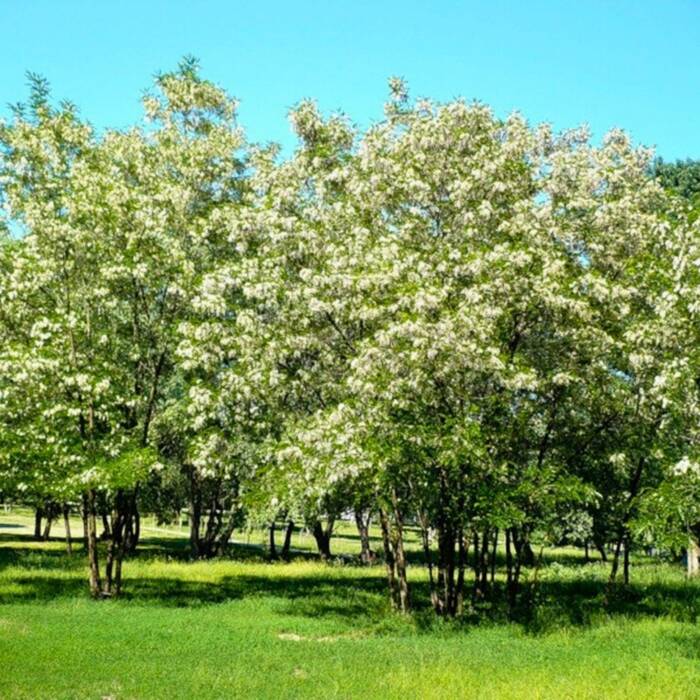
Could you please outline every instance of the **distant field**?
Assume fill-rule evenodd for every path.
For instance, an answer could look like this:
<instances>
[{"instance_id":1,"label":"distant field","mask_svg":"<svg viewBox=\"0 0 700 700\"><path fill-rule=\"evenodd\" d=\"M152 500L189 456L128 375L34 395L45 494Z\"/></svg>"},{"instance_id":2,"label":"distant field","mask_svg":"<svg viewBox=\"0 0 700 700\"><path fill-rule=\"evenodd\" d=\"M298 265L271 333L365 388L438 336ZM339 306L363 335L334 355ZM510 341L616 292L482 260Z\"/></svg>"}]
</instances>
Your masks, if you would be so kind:
<instances>
[{"instance_id":1,"label":"distant field","mask_svg":"<svg viewBox=\"0 0 700 700\"><path fill-rule=\"evenodd\" d=\"M382 566L324 565L301 553L290 563L267 563L262 556L263 533L237 533L231 558L212 562L189 562L183 557L185 533L143 522L144 543L139 555L125 564L126 594L123 600L95 603L87 598L85 561L78 542L74 556L67 557L60 539L38 544L29 540L32 524L29 514L0 512L0 698L421 698L700 698L700 585L687 583L679 566L636 561L631 594L603 615L600 604L606 569L598 564L583 565L576 550L554 552L547 560L535 615L521 624L475 621L460 625L438 624L424 607L407 620L388 609ZM360 550L353 528L348 525L334 543L335 552L349 555ZM415 565L410 572L417 598L426 598L424 570ZM312 550L312 538L295 536L295 548Z\"/></svg>"}]
</instances>

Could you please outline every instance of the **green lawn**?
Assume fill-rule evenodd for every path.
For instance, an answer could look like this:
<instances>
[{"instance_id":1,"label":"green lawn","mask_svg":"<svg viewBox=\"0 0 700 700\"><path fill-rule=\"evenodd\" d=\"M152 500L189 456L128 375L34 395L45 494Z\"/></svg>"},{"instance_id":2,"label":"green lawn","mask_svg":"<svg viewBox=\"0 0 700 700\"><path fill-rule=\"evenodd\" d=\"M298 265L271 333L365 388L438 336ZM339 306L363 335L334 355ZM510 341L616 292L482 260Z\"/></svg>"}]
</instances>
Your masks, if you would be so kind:
<instances>
[{"instance_id":1,"label":"green lawn","mask_svg":"<svg viewBox=\"0 0 700 700\"><path fill-rule=\"evenodd\" d=\"M700 585L686 583L678 566L636 562L633 590L603 614L600 603L606 571L603 566L577 564L573 552L558 552L547 561L536 614L520 623L473 621L458 626L437 624L424 608L408 620L392 613L387 606L382 566L366 569L348 565L324 565L301 555L291 563L266 563L254 546L263 536L241 537L230 559L206 563L184 561L180 533L146 529L142 553L125 564L126 597L118 601L93 602L87 598L85 562L81 551L68 558L59 540L37 545L28 539L29 518L0 512L0 698L499 698L700 698L700 630L694 622L700 610ZM411 571L417 597L425 597L425 574L417 565ZM349 527L335 550L352 552L358 546Z\"/></svg>"}]
</instances>

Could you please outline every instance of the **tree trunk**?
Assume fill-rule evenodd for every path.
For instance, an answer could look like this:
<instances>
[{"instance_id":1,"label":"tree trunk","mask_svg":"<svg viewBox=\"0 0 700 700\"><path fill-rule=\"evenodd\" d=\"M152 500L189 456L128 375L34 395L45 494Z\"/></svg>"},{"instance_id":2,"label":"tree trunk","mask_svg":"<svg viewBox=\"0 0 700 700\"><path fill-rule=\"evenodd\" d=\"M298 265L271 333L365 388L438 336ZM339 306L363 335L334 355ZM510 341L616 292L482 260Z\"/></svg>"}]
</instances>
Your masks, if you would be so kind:
<instances>
[{"instance_id":1,"label":"tree trunk","mask_svg":"<svg viewBox=\"0 0 700 700\"><path fill-rule=\"evenodd\" d=\"M286 527L281 556L285 561L289 560L290 553L291 547L291 541L293 533L294 527L294 521L291 519L289 519Z\"/></svg>"},{"instance_id":2,"label":"tree trunk","mask_svg":"<svg viewBox=\"0 0 700 700\"><path fill-rule=\"evenodd\" d=\"M361 510L356 510L354 516L360 539L361 547L360 559L363 564L367 565L371 564L374 558L374 554L371 550L369 531L369 526L371 518L371 515L368 511L366 517Z\"/></svg>"},{"instance_id":3,"label":"tree trunk","mask_svg":"<svg viewBox=\"0 0 700 700\"><path fill-rule=\"evenodd\" d=\"M474 530L472 539L473 549L473 561L474 579L472 595L472 602L474 603L484 596L480 586L481 582L481 566L482 560L480 552L480 541L478 532Z\"/></svg>"},{"instance_id":4,"label":"tree trunk","mask_svg":"<svg viewBox=\"0 0 700 700\"><path fill-rule=\"evenodd\" d=\"M140 538L140 516L138 508L138 485L136 485L132 491L124 497L124 512L123 527L124 529L122 538L124 552L131 554L135 552Z\"/></svg>"},{"instance_id":5,"label":"tree trunk","mask_svg":"<svg viewBox=\"0 0 700 700\"><path fill-rule=\"evenodd\" d=\"M229 512L229 519L227 524L223 528L218 537L218 540L215 547L215 554L220 555L224 554L234 531L236 522L236 508L233 504Z\"/></svg>"},{"instance_id":6,"label":"tree trunk","mask_svg":"<svg viewBox=\"0 0 700 700\"><path fill-rule=\"evenodd\" d=\"M520 556L522 564L526 566L531 567L535 565L536 558L529 539L523 539L521 546Z\"/></svg>"},{"instance_id":7,"label":"tree trunk","mask_svg":"<svg viewBox=\"0 0 700 700\"><path fill-rule=\"evenodd\" d=\"M467 548L465 545L465 537L463 529L460 529L458 536L458 570L457 581L455 589L455 614L460 616L463 612L464 604L464 589L465 571L467 563Z\"/></svg>"},{"instance_id":8,"label":"tree trunk","mask_svg":"<svg viewBox=\"0 0 700 700\"><path fill-rule=\"evenodd\" d=\"M394 550L396 565L396 571L399 587L399 608L401 612L406 613L410 610L410 600L408 583L407 578L407 563L405 554L403 532L403 521L396 492L395 489L392 494L392 500L394 512L395 526L393 531L392 544Z\"/></svg>"},{"instance_id":9,"label":"tree trunk","mask_svg":"<svg viewBox=\"0 0 700 700\"><path fill-rule=\"evenodd\" d=\"M200 544L201 514L201 495L197 487L196 476L194 469L189 469L189 483L190 487L189 492L189 534L191 553L194 558L200 558L202 555Z\"/></svg>"},{"instance_id":10,"label":"tree trunk","mask_svg":"<svg viewBox=\"0 0 700 700\"><path fill-rule=\"evenodd\" d=\"M606 550L604 544L598 542L594 542L595 546L599 553L603 562L607 563L608 559Z\"/></svg>"},{"instance_id":11,"label":"tree trunk","mask_svg":"<svg viewBox=\"0 0 700 700\"><path fill-rule=\"evenodd\" d=\"M482 532L481 559L481 564L480 568L481 574L481 585L482 595L486 596L488 592L489 558L489 532L487 528Z\"/></svg>"},{"instance_id":12,"label":"tree trunk","mask_svg":"<svg viewBox=\"0 0 700 700\"><path fill-rule=\"evenodd\" d=\"M625 537L624 546L623 573L623 582L625 586L629 586L630 576L630 539L629 534Z\"/></svg>"},{"instance_id":13,"label":"tree trunk","mask_svg":"<svg viewBox=\"0 0 700 700\"><path fill-rule=\"evenodd\" d=\"M453 614L453 603L455 599L455 544L456 534L453 528L444 521L438 523L438 596L437 612L442 615L449 616Z\"/></svg>"},{"instance_id":14,"label":"tree trunk","mask_svg":"<svg viewBox=\"0 0 700 700\"><path fill-rule=\"evenodd\" d=\"M113 595L114 571L115 563L119 556L119 549L121 548L123 527L123 515L115 509L112 519L111 537L108 544L102 593L103 597L109 597Z\"/></svg>"},{"instance_id":15,"label":"tree trunk","mask_svg":"<svg viewBox=\"0 0 700 700\"><path fill-rule=\"evenodd\" d=\"M101 513L101 518L103 527L103 531L100 535L99 539L103 541L110 539L112 535L112 528L109 521L108 516L104 509Z\"/></svg>"},{"instance_id":16,"label":"tree trunk","mask_svg":"<svg viewBox=\"0 0 700 700\"><path fill-rule=\"evenodd\" d=\"M315 520L312 529L312 533L316 542L319 553L324 560L330 560L332 556L330 547L330 543L334 520L330 516L325 530L320 520Z\"/></svg>"},{"instance_id":17,"label":"tree trunk","mask_svg":"<svg viewBox=\"0 0 700 700\"><path fill-rule=\"evenodd\" d=\"M393 550L391 545L390 528L387 514L384 509L380 508L379 512L386 570L391 602L394 609L398 609L400 601L396 576L396 568Z\"/></svg>"},{"instance_id":18,"label":"tree trunk","mask_svg":"<svg viewBox=\"0 0 700 700\"><path fill-rule=\"evenodd\" d=\"M207 507L203 505L203 486L198 480L194 468L183 468L189 480L188 507L189 531L190 548L192 557L199 559L208 559L224 553L235 528L237 511L235 498L238 492L222 495L222 488L223 484L221 480L211 483L212 494ZM134 508L133 526L134 538L138 540L140 528L140 519L136 502L134 499ZM231 502L230 510L226 510L225 505L227 497ZM205 516L206 512L206 525L202 533Z\"/></svg>"},{"instance_id":19,"label":"tree trunk","mask_svg":"<svg viewBox=\"0 0 700 700\"><path fill-rule=\"evenodd\" d=\"M88 550L88 554L90 573L89 577L90 591L93 598L100 598L101 585L98 558L97 539L96 506L95 502L96 498L95 490L91 489L86 495L87 530Z\"/></svg>"},{"instance_id":20,"label":"tree trunk","mask_svg":"<svg viewBox=\"0 0 700 700\"><path fill-rule=\"evenodd\" d=\"M66 550L68 555L72 555L72 541L70 523L70 510L68 505L64 503L63 510Z\"/></svg>"},{"instance_id":21,"label":"tree trunk","mask_svg":"<svg viewBox=\"0 0 700 700\"><path fill-rule=\"evenodd\" d=\"M619 559L623 543L625 543L624 579L625 585L628 583L629 577L629 552L628 554L630 535L629 530L629 522L632 515L632 505L637 495L643 472L645 463L644 458L640 457L638 461L637 466L630 482L629 492L620 524L618 538L616 544L614 556L608 583L608 592L611 590L615 583L619 565Z\"/></svg>"},{"instance_id":22,"label":"tree trunk","mask_svg":"<svg viewBox=\"0 0 700 700\"><path fill-rule=\"evenodd\" d=\"M410 609L410 600L408 583L407 578L407 564L404 547L402 530L399 528L394 547L396 551L396 567L399 586L399 607L401 612L407 613Z\"/></svg>"},{"instance_id":23,"label":"tree trunk","mask_svg":"<svg viewBox=\"0 0 700 700\"><path fill-rule=\"evenodd\" d=\"M492 588L495 582L495 576L497 561L497 553L498 545L499 529L495 528L494 532L493 541L493 545L491 555L491 575L490 579Z\"/></svg>"},{"instance_id":24,"label":"tree trunk","mask_svg":"<svg viewBox=\"0 0 700 700\"><path fill-rule=\"evenodd\" d=\"M697 576L700 572L700 548L695 540L690 535L689 538L687 553L687 574L689 578Z\"/></svg>"},{"instance_id":25,"label":"tree trunk","mask_svg":"<svg viewBox=\"0 0 700 700\"><path fill-rule=\"evenodd\" d=\"M616 579L619 566L619 562L622 546L624 535L620 535L617 540L614 552L612 561L611 570L609 577L608 585L611 586L613 585Z\"/></svg>"},{"instance_id":26,"label":"tree trunk","mask_svg":"<svg viewBox=\"0 0 700 700\"><path fill-rule=\"evenodd\" d=\"M201 556L208 559L214 556L216 552L217 538L221 526L222 516L218 496L218 488L217 493L213 496L211 501L204 535L199 541Z\"/></svg>"},{"instance_id":27,"label":"tree trunk","mask_svg":"<svg viewBox=\"0 0 700 700\"><path fill-rule=\"evenodd\" d=\"M510 528L506 528L505 533L506 574L506 587L508 591L510 591L512 576L513 562L511 544L511 533Z\"/></svg>"},{"instance_id":28,"label":"tree trunk","mask_svg":"<svg viewBox=\"0 0 700 700\"><path fill-rule=\"evenodd\" d=\"M37 507L35 511L34 535L34 539L38 541L42 539L42 526L43 510L41 507Z\"/></svg>"},{"instance_id":29,"label":"tree trunk","mask_svg":"<svg viewBox=\"0 0 700 700\"><path fill-rule=\"evenodd\" d=\"M508 605L511 616L516 609L520 588L520 580L521 566L520 547L515 528L506 528L506 556L507 578L507 589Z\"/></svg>"},{"instance_id":30,"label":"tree trunk","mask_svg":"<svg viewBox=\"0 0 700 700\"><path fill-rule=\"evenodd\" d=\"M42 536L42 541L47 541L49 540L53 522L52 514L47 514L44 530Z\"/></svg>"}]
</instances>

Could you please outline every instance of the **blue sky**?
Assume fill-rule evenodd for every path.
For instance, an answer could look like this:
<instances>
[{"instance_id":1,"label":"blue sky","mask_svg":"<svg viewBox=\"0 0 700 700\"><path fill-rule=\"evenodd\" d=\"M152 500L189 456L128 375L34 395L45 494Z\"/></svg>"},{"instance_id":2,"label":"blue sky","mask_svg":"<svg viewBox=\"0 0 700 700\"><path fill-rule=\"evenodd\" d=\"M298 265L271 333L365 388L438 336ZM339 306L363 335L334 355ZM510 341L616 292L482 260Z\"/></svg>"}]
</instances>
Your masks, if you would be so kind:
<instances>
[{"instance_id":1,"label":"blue sky","mask_svg":"<svg viewBox=\"0 0 700 700\"><path fill-rule=\"evenodd\" d=\"M550 121L559 129L589 123L597 137L615 125L629 130L637 143L656 146L663 158L700 157L700 0L525 0L466 2L432 0L317 2L305 1L123 0L0 0L0 105L26 97L24 71L31 70L49 77L56 97L74 100L85 117L99 127L128 125L141 115L139 97L154 73L174 67L182 54L198 55L206 75L241 99L241 121L253 140L276 140L288 146L293 142L286 117L289 107L303 97L316 97L324 111L341 109L362 126L381 116L388 75L405 76L414 95L447 100L457 95L490 103L500 116L519 109L531 122Z\"/></svg>"}]
</instances>

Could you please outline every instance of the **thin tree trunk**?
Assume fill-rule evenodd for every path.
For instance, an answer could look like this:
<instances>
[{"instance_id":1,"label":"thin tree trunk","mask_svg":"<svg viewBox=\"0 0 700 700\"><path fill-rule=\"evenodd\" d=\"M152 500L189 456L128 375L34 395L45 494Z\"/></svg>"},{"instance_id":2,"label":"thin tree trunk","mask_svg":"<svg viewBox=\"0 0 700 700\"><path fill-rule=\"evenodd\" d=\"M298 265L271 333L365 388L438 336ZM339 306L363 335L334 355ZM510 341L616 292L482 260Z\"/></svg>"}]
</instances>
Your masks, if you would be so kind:
<instances>
[{"instance_id":1,"label":"thin tree trunk","mask_svg":"<svg viewBox=\"0 0 700 700\"><path fill-rule=\"evenodd\" d=\"M102 592L103 597L109 597L115 595L116 591L115 580L115 568L123 550L123 543L125 523L128 516L128 510L126 500L122 491L118 490L114 497L114 504L111 519L111 529L107 552Z\"/></svg>"},{"instance_id":2,"label":"thin tree trunk","mask_svg":"<svg viewBox=\"0 0 700 700\"><path fill-rule=\"evenodd\" d=\"M515 611L519 590L521 563L518 541L514 528L506 528L506 550L507 584L508 605L511 615ZM515 557L513 551L513 550L515 550Z\"/></svg>"},{"instance_id":3,"label":"thin tree trunk","mask_svg":"<svg viewBox=\"0 0 700 700\"><path fill-rule=\"evenodd\" d=\"M66 548L67 554L72 555L72 542L70 522L70 510L68 505L64 503L63 508L64 525L65 533L65 538Z\"/></svg>"},{"instance_id":4,"label":"thin tree trunk","mask_svg":"<svg viewBox=\"0 0 700 700\"><path fill-rule=\"evenodd\" d=\"M458 535L458 571L456 587L456 601L454 613L459 616L463 613L464 603L464 589L465 571L467 563L467 548L465 545L465 537L463 528L461 528Z\"/></svg>"},{"instance_id":5,"label":"thin tree trunk","mask_svg":"<svg viewBox=\"0 0 700 700\"><path fill-rule=\"evenodd\" d=\"M511 583L512 577L512 566L513 562L512 558L511 541L511 533L510 528L506 528L505 533L506 564L506 584L507 590L510 590Z\"/></svg>"},{"instance_id":6,"label":"thin tree trunk","mask_svg":"<svg viewBox=\"0 0 700 700\"><path fill-rule=\"evenodd\" d=\"M438 608L438 613L447 616L452 616L455 604L455 531L451 524L446 523L444 518L438 524L438 551L439 555L438 570L438 589L439 593Z\"/></svg>"},{"instance_id":7,"label":"thin tree trunk","mask_svg":"<svg viewBox=\"0 0 700 700\"><path fill-rule=\"evenodd\" d=\"M495 578L497 554L499 532L499 528L495 528L494 532L492 552L491 553L491 585L493 586L495 582Z\"/></svg>"},{"instance_id":8,"label":"thin tree trunk","mask_svg":"<svg viewBox=\"0 0 700 700\"><path fill-rule=\"evenodd\" d=\"M530 567L535 566L536 558L529 539L528 540L529 535L525 533L521 541L520 552L521 563L526 566Z\"/></svg>"},{"instance_id":9,"label":"thin tree trunk","mask_svg":"<svg viewBox=\"0 0 700 700\"><path fill-rule=\"evenodd\" d=\"M93 598L100 598L101 585L99 569L97 542L96 506L95 502L96 496L95 492L92 488L86 495L88 536L88 555L90 572L89 581L91 594Z\"/></svg>"},{"instance_id":10,"label":"thin tree trunk","mask_svg":"<svg viewBox=\"0 0 700 700\"><path fill-rule=\"evenodd\" d=\"M405 554L403 534L403 523L396 492L393 490L392 497L394 511L395 523L394 534L392 538L392 544L394 549L396 564L396 570L399 587L399 609L405 613L409 611L410 607L410 600L407 576L407 563Z\"/></svg>"},{"instance_id":11,"label":"thin tree trunk","mask_svg":"<svg viewBox=\"0 0 700 700\"><path fill-rule=\"evenodd\" d=\"M47 541L49 540L53 522L53 518L50 512L46 518L44 530L42 536L42 541Z\"/></svg>"},{"instance_id":12,"label":"thin tree trunk","mask_svg":"<svg viewBox=\"0 0 700 700\"><path fill-rule=\"evenodd\" d=\"M292 519L289 519L286 527L281 556L285 561L289 559L291 546L291 541L294 528L294 523Z\"/></svg>"},{"instance_id":13,"label":"thin tree trunk","mask_svg":"<svg viewBox=\"0 0 700 700\"><path fill-rule=\"evenodd\" d=\"M43 510L41 507L37 507L35 511L34 536L34 540L42 540L42 526Z\"/></svg>"},{"instance_id":14,"label":"thin tree trunk","mask_svg":"<svg viewBox=\"0 0 700 700\"><path fill-rule=\"evenodd\" d=\"M488 594L489 554L489 532L487 528L483 532L482 536L481 557L481 563L480 567L481 573L481 588L484 595Z\"/></svg>"},{"instance_id":15,"label":"thin tree trunk","mask_svg":"<svg viewBox=\"0 0 700 700\"><path fill-rule=\"evenodd\" d=\"M202 555L200 540L201 518L201 495L198 488L194 469L190 469L189 472L189 537L192 556L199 559Z\"/></svg>"},{"instance_id":16,"label":"thin tree trunk","mask_svg":"<svg viewBox=\"0 0 700 700\"><path fill-rule=\"evenodd\" d=\"M632 514L631 507L637 495L643 472L645 462L643 457L640 457L630 483L629 492L621 522L608 584L608 590L614 586L619 566L619 559L622 545L626 542L628 544L630 536L628 524ZM629 577L628 545L625 549L625 561L623 564L625 585L627 584Z\"/></svg>"},{"instance_id":17,"label":"thin tree trunk","mask_svg":"<svg viewBox=\"0 0 700 700\"><path fill-rule=\"evenodd\" d=\"M216 540L220 529L221 519L221 515L219 506L218 493L214 495L211 501L205 532L202 540L200 540L200 550L205 558L210 558L215 554L216 546Z\"/></svg>"},{"instance_id":18,"label":"thin tree trunk","mask_svg":"<svg viewBox=\"0 0 700 700\"><path fill-rule=\"evenodd\" d=\"M109 521L107 513L102 510L101 517L103 527L103 531L100 536L100 540L106 540L110 538L112 534L112 528Z\"/></svg>"},{"instance_id":19,"label":"thin tree trunk","mask_svg":"<svg viewBox=\"0 0 700 700\"><path fill-rule=\"evenodd\" d=\"M366 518L361 510L356 510L354 514L359 536L360 537L361 549L360 559L363 564L371 564L373 557L370 544L369 529L370 514L368 513Z\"/></svg>"},{"instance_id":20,"label":"thin tree trunk","mask_svg":"<svg viewBox=\"0 0 700 700\"><path fill-rule=\"evenodd\" d=\"M687 574L689 578L697 576L700 572L700 549L691 535L689 535L687 554Z\"/></svg>"},{"instance_id":21,"label":"thin tree trunk","mask_svg":"<svg viewBox=\"0 0 700 700\"><path fill-rule=\"evenodd\" d=\"M620 535L617 540L613 556L611 570L609 577L609 585L613 585L615 581L619 567L619 562L624 535Z\"/></svg>"},{"instance_id":22,"label":"thin tree trunk","mask_svg":"<svg viewBox=\"0 0 700 700\"><path fill-rule=\"evenodd\" d=\"M137 498L138 490L137 484L132 491L124 497L124 517L122 522L123 530L122 540L123 544L123 549L125 553L135 553L140 537L140 517Z\"/></svg>"},{"instance_id":23,"label":"thin tree trunk","mask_svg":"<svg viewBox=\"0 0 700 700\"><path fill-rule=\"evenodd\" d=\"M387 515L384 509L380 508L379 511L381 529L387 578L392 605L396 610L399 606L399 597L398 588L396 580L396 566L390 538L390 529Z\"/></svg>"},{"instance_id":24,"label":"thin tree trunk","mask_svg":"<svg viewBox=\"0 0 700 700\"><path fill-rule=\"evenodd\" d=\"M113 584L113 594L116 598L121 594L122 576L122 567L125 551L124 540L122 537L122 541L119 543L115 567L115 572Z\"/></svg>"},{"instance_id":25,"label":"thin tree trunk","mask_svg":"<svg viewBox=\"0 0 700 700\"><path fill-rule=\"evenodd\" d=\"M480 544L478 531L474 530L473 535L473 559L474 581L472 595L473 602L475 602L482 598L483 592L480 587L481 577L481 563L482 559L480 553Z\"/></svg>"},{"instance_id":26,"label":"thin tree trunk","mask_svg":"<svg viewBox=\"0 0 700 700\"><path fill-rule=\"evenodd\" d=\"M136 548L140 540L140 531L141 533L140 524L140 513L138 509L138 505L135 500L134 509L134 528L133 533L134 535L130 550L132 553Z\"/></svg>"},{"instance_id":27,"label":"thin tree trunk","mask_svg":"<svg viewBox=\"0 0 700 700\"><path fill-rule=\"evenodd\" d=\"M235 506L232 506L229 515L229 519L227 524L223 529L219 536L215 549L215 554L220 555L224 554L228 545L235 528L236 520Z\"/></svg>"},{"instance_id":28,"label":"thin tree trunk","mask_svg":"<svg viewBox=\"0 0 700 700\"><path fill-rule=\"evenodd\" d=\"M607 563L608 559L607 553L604 544L599 543L595 542L595 546L599 553L601 557L601 561Z\"/></svg>"}]
</instances>

